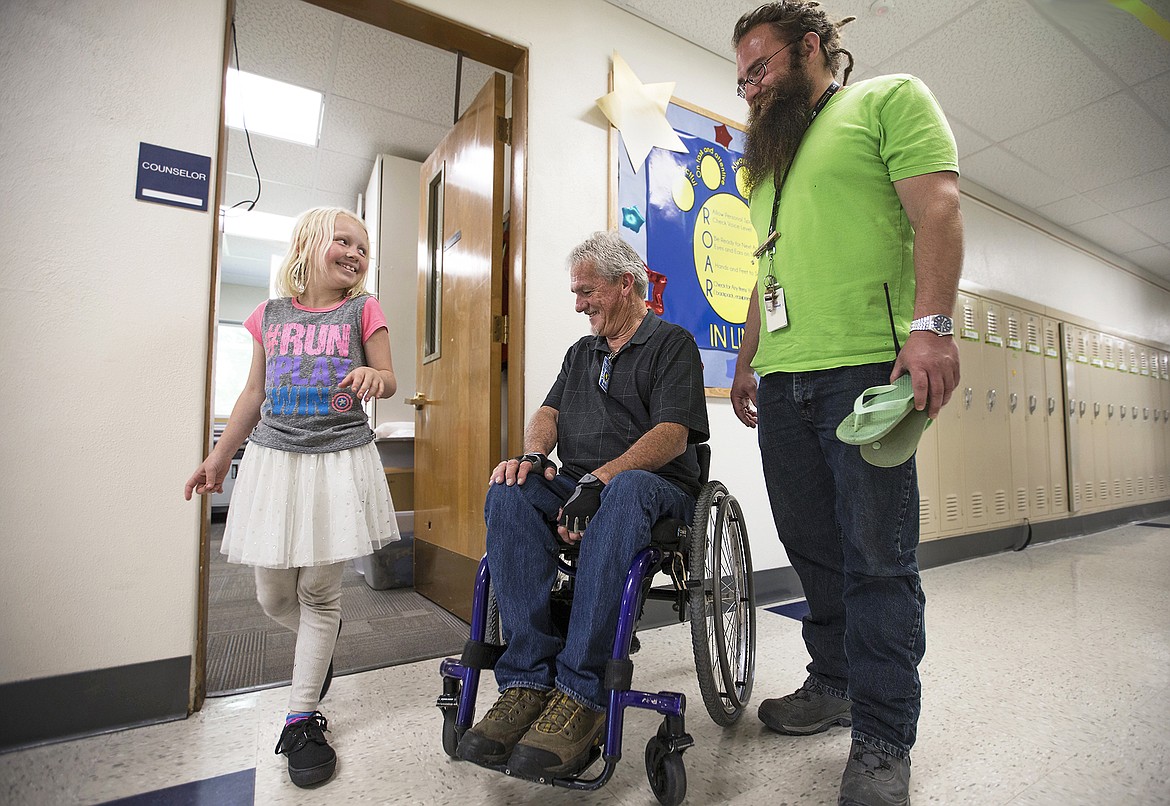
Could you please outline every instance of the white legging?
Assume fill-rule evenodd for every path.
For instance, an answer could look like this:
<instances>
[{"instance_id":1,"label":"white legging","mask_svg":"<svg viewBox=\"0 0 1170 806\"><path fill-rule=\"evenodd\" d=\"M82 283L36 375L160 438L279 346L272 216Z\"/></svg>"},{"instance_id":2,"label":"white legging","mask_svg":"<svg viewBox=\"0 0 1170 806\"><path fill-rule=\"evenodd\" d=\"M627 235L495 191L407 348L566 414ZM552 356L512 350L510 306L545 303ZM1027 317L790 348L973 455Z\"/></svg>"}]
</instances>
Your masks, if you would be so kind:
<instances>
[{"instance_id":1,"label":"white legging","mask_svg":"<svg viewBox=\"0 0 1170 806\"><path fill-rule=\"evenodd\" d=\"M306 712L316 710L322 685L334 651L341 615L340 598L344 563L286 569L254 568L258 601L268 617L297 634L289 704L289 712Z\"/></svg>"}]
</instances>

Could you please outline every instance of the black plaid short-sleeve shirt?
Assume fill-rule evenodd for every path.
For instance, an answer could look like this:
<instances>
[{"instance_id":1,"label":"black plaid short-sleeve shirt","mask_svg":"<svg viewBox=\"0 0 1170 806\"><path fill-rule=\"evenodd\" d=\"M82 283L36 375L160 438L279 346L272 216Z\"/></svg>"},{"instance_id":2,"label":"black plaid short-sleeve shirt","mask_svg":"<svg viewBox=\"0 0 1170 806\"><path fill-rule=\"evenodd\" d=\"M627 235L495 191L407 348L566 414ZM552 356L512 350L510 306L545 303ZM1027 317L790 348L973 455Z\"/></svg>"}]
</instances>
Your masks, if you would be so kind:
<instances>
[{"instance_id":1,"label":"black plaid short-sleeve shirt","mask_svg":"<svg viewBox=\"0 0 1170 806\"><path fill-rule=\"evenodd\" d=\"M558 411L558 454L565 473L576 479L624 453L649 430L660 423L678 423L689 428L687 451L655 472L692 495L699 493L699 472L695 444L707 441L709 430L700 357L694 338L682 327L662 320L650 310L630 341L612 359L607 392L599 384L603 361L610 351L605 337L586 336L567 351L560 373L543 404Z\"/></svg>"}]
</instances>

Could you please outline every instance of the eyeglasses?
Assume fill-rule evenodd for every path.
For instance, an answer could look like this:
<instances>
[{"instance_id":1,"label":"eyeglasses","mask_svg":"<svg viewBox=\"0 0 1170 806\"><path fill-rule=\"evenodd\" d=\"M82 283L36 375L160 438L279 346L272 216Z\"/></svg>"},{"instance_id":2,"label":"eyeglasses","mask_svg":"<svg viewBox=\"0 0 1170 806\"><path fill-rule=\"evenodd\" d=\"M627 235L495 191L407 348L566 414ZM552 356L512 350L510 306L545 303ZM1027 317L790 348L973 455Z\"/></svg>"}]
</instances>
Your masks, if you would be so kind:
<instances>
[{"instance_id":1,"label":"eyeglasses","mask_svg":"<svg viewBox=\"0 0 1170 806\"><path fill-rule=\"evenodd\" d=\"M737 95L741 98L746 98L746 85L750 85L757 86L766 74L768 62L777 55L800 40L800 38L793 40L764 60L750 68L745 78L737 81Z\"/></svg>"}]
</instances>

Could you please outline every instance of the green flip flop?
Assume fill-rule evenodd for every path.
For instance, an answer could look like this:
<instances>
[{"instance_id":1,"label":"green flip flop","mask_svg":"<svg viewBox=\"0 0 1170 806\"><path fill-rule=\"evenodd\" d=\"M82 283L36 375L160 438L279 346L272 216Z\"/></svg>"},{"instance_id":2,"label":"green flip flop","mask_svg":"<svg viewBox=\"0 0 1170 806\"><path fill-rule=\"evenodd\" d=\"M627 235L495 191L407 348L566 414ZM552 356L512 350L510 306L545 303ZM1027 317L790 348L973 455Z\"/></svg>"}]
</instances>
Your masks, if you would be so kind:
<instances>
[{"instance_id":1,"label":"green flip flop","mask_svg":"<svg viewBox=\"0 0 1170 806\"><path fill-rule=\"evenodd\" d=\"M883 438L901 422L914 407L914 394L910 377L908 373L897 378L893 384L870 387L857 397L853 412L846 416L835 431L838 439L847 444L866 445Z\"/></svg>"},{"instance_id":2,"label":"green flip flop","mask_svg":"<svg viewBox=\"0 0 1170 806\"><path fill-rule=\"evenodd\" d=\"M888 468L903 464L915 453L922 434L933 421L928 417L925 409L920 411L911 407L911 411L881 438L860 447L861 456L865 461L874 466Z\"/></svg>"}]
</instances>

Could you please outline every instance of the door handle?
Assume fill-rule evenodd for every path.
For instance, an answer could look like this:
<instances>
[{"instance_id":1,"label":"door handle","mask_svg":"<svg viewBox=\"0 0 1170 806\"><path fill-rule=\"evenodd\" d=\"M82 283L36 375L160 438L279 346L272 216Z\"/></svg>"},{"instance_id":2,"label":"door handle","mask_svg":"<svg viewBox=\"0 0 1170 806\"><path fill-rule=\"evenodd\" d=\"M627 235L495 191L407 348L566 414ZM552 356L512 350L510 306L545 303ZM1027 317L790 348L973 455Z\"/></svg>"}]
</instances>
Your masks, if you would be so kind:
<instances>
[{"instance_id":1,"label":"door handle","mask_svg":"<svg viewBox=\"0 0 1170 806\"><path fill-rule=\"evenodd\" d=\"M1082 418L1084 416L1086 409L1086 403L1082 399L1079 403L1079 414Z\"/></svg>"},{"instance_id":2,"label":"door handle","mask_svg":"<svg viewBox=\"0 0 1170 806\"><path fill-rule=\"evenodd\" d=\"M1054 413L1056 402L1054 397L1050 396L1048 398L1048 414L1051 415Z\"/></svg>"},{"instance_id":3,"label":"door handle","mask_svg":"<svg viewBox=\"0 0 1170 806\"><path fill-rule=\"evenodd\" d=\"M995 389L990 389L987 396L988 404L988 408L989 412L993 410L996 402L997 394Z\"/></svg>"},{"instance_id":4,"label":"door handle","mask_svg":"<svg viewBox=\"0 0 1170 806\"><path fill-rule=\"evenodd\" d=\"M1028 401L1029 409L1028 407L1029 414L1034 414L1037 406L1037 397L1034 395L1029 395Z\"/></svg>"},{"instance_id":5,"label":"door handle","mask_svg":"<svg viewBox=\"0 0 1170 806\"><path fill-rule=\"evenodd\" d=\"M1115 409L1114 404L1108 404L1107 409L1108 414L1108 418L1112 418L1114 414Z\"/></svg>"},{"instance_id":6,"label":"door handle","mask_svg":"<svg viewBox=\"0 0 1170 806\"><path fill-rule=\"evenodd\" d=\"M1127 416L1127 407L1123 405L1120 408L1120 417L1123 421Z\"/></svg>"},{"instance_id":7,"label":"door handle","mask_svg":"<svg viewBox=\"0 0 1170 806\"><path fill-rule=\"evenodd\" d=\"M964 394L964 403L965 409L970 409L972 401L973 393L973 389L970 387L966 387Z\"/></svg>"},{"instance_id":8,"label":"door handle","mask_svg":"<svg viewBox=\"0 0 1170 806\"><path fill-rule=\"evenodd\" d=\"M1017 393L1013 392L1009 394L1009 410L1012 414L1016 410L1018 403L1018 397Z\"/></svg>"},{"instance_id":9,"label":"door handle","mask_svg":"<svg viewBox=\"0 0 1170 806\"><path fill-rule=\"evenodd\" d=\"M412 397L405 400L404 403L415 406L416 410L422 410L425 404L434 401L429 401L425 394L421 393L417 393Z\"/></svg>"},{"instance_id":10,"label":"door handle","mask_svg":"<svg viewBox=\"0 0 1170 806\"><path fill-rule=\"evenodd\" d=\"M1094 402L1093 407L1093 413L1094 419L1098 417L1100 413L1101 407L1100 402Z\"/></svg>"}]
</instances>

